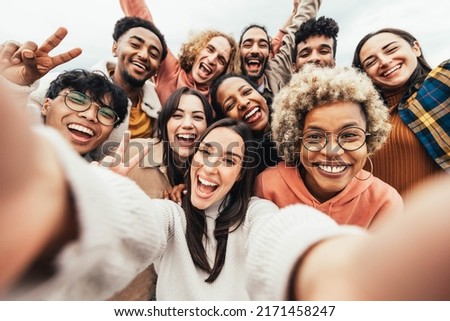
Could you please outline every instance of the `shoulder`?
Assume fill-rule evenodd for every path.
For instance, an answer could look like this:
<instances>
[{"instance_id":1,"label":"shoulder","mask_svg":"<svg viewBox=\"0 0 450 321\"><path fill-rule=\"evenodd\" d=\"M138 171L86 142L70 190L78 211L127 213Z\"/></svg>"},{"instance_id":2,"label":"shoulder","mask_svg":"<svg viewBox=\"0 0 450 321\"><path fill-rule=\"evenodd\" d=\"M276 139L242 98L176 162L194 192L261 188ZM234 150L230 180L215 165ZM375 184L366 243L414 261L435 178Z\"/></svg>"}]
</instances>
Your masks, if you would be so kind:
<instances>
[{"instance_id":1,"label":"shoulder","mask_svg":"<svg viewBox=\"0 0 450 321\"><path fill-rule=\"evenodd\" d=\"M400 200L402 199L400 195L396 189L387 183L383 181L377 177L373 177L373 180L368 189L373 198L373 199L378 200L385 199Z\"/></svg>"}]
</instances>

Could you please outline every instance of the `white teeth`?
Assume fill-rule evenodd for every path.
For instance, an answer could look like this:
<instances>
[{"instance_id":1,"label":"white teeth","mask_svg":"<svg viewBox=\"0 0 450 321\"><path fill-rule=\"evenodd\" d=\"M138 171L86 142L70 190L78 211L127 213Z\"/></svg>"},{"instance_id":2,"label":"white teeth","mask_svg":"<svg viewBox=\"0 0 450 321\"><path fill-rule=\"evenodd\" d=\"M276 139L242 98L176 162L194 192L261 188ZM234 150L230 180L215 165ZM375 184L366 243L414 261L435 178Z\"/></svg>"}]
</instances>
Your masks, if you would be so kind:
<instances>
[{"instance_id":1,"label":"white teeth","mask_svg":"<svg viewBox=\"0 0 450 321\"><path fill-rule=\"evenodd\" d=\"M209 66L203 63L201 63L200 67L203 67L206 71L207 73L211 73L212 71L210 67L209 69Z\"/></svg>"},{"instance_id":2,"label":"white teeth","mask_svg":"<svg viewBox=\"0 0 450 321\"><path fill-rule=\"evenodd\" d=\"M398 65L394 67L383 73L383 76L387 76L393 72L399 69L400 67L400 65Z\"/></svg>"},{"instance_id":3,"label":"white teeth","mask_svg":"<svg viewBox=\"0 0 450 321\"><path fill-rule=\"evenodd\" d=\"M200 177L199 178L199 182L204 185L209 186L217 186L217 184L210 182Z\"/></svg>"},{"instance_id":4,"label":"white teeth","mask_svg":"<svg viewBox=\"0 0 450 321\"><path fill-rule=\"evenodd\" d=\"M195 139L196 135L195 137L195 134L178 134L177 137L184 139Z\"/></svg>"},{"instance_id":5,"label":"white teeth","mask_svg":"<svg viewBox=\"0 0 450 321\"><path fill-rule=\"evenodd\" d=\"M333 173L339 173L345 170L346 168L346 166L332 166L318 165L319 168L326 172Z\"/></svg>"},{"instance_id":6,"label":"white teeth","mask_svg":"<svg viewBox=\"0 0 450 321\"><path fill-rule=\"evenodd\" d=\"M133 62L133 64L143 69L146 69L146 66L142 64L137 62Z\"/></svg>"},{"instance_id":7,"label":"white teeth","mask_svg":"<svg viewBox=\"0 0 450 321\"><path fill-rule=\"evenodd\" d=\"M91 136L94 136L94 132L90 129L86 127L82 126L78 124L69 124L68 127L69 129L73 129L87 134Z\"/></svg>"},{"instance_id":8,"label":"white teeth","mask_svg":"<svg viewBox=\"0 0 450 321\"><path fill-rule=\"evenodd\" d=\"M259 112L259 108L256 108L252 109L249 113L244 116L244 120L246 120L256 113L258 110Z\"/></svg>"}]
</instances>

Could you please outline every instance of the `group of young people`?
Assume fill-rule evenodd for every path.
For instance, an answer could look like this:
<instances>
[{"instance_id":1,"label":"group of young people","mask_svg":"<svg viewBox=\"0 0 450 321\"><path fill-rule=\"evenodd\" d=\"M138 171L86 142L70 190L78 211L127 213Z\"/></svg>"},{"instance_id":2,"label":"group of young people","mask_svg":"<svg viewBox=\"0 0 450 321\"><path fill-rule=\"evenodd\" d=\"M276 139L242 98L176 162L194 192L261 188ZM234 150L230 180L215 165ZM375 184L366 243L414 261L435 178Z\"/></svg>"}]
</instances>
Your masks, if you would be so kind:
<instances>
[{"instance_id":1,"label":"group of young people","mask_svg":"<svg viewBox=\"0 0 450 321\"><path fill-rule=\"evenodd\" d=\"M217 30L204 31L183 44L178 58L167 48L163 35L153 23L149 8L143 0L120 0L125 17L116 22L113 35L113 61L100 63L98 69L65 71L47 83L37 81L55 67L82 54L79 48L51 57L50 53L68 33L61 27L42 44L7 42L1 48L3 135L15 138L14 147L2 148L7 160L1 170L2 179L9 188L2 198L2 214L0 243L6 254L1 260L0 289L6 299L150 299L155 291L156 300L408 299L448 299L450 292L447 282L450 261L443 245L448 240L445 189L450 162L448 60L434 69L427 64L418 41L405 30L383 29L364 37L356 47L352 67L335 66L338 26L332 18L316 18L321 0L294 1L294 9L278 42L272 42L264 26L253 24L243 30L239 42ZM422 181L433 177L436 183L416 194L414 206L403 208L403 201ZM25 118L48 125L31 129ZM386 273L394 264L396 273ZM18 235L28 235L20 243Z\"/></svg>"}]
</instances>

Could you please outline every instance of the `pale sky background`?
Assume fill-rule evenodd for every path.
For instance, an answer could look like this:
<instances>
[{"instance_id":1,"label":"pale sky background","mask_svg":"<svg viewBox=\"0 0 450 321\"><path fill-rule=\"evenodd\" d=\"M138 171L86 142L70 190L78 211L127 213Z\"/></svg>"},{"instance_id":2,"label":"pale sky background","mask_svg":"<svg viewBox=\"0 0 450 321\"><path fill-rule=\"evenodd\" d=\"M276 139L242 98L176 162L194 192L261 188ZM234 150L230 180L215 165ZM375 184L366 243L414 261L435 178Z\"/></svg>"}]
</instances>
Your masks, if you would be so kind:
<instances>
[{"instance_id":1,"label":"pale sky background","mask_svg":"<svg viewBox=\"0 0 450 321\"><path fill-rule=\"evenodd\" d=\"M70 32L61 45L51 53L56 54L74 47L82 47L83 55L57 69L89 68L100 60L106 58L111 58L112 33L115 22L123 16L118 0L26 0L24 1L11 1L0 12L0 42L11 39L21 41L32 40L40 44L60 26L65 26ZM338 65L350 65L354 49L359 40L366 34L384 27L393 27L405 29L413 34L421 44L426 58L432 67L450 57L450 2L446 0L373 0L369 1L353 0L323 0L318 16L324 15L333 18L338 22L340 29L338 40L337 61ZM170 49L177 54L181 43L187 39L189 33L208 28L214 28L231 34L238 40L242 29L251 23L264 24L271 35L275 35L289 15L292 9L292 0L147 0L156 24L164 35Z\"/></svg>"}]
</instances>

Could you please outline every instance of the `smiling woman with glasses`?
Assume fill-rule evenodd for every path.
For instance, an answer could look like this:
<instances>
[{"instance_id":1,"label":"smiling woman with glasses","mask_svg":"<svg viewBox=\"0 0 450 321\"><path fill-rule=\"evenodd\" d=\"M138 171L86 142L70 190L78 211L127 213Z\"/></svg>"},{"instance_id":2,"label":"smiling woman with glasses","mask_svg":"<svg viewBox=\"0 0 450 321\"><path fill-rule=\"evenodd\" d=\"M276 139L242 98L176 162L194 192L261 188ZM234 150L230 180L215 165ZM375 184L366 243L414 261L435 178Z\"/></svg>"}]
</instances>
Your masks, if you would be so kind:
<instances>
[{"instance_id":1,"label":"smiling woman with glasses","mask_svg":"<svg viewBox=\"0 0 450 321\"><path fill-rule=\"evenodd\" d=\"M370 133L367 133L364 129L357 127L351 127L342 129L336 136L336 142L339 146L341 148L346 151L353 151L357 150L363 146L366 142L366 137L370 135ZM331 132L325 132L321 130L309 130L300 137L302 144L307 150L311 151L316 152L320 151L327 146L329 142L328 138L334 134Z\"/></svg>"},{"instance_id":2,"label":"smiling woman with glasses","mask_svg":"<svg viewBox=\"0 0 450 321\"><path fill-rule=\"evenodd\" d=\"M307 64L274 99L272 129L280 153L284 155L284 162L280 162L276 167L269 168L259 175L256 181L255 192L257 196L269 199L281 207L297 203L310 205L330 215L337 223L357 225L367 228L373 228L387 213L402 212L402 199L395 189L363 169L367 159L371 165L369 156L382 147L389 134L390 128L387 109L383 103L368 77L352 68L323 68Z\"/></svg>"}]
</instances>

